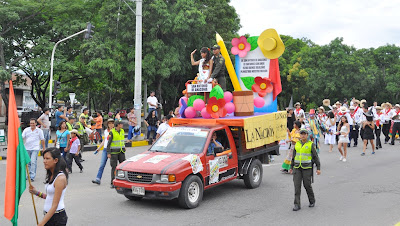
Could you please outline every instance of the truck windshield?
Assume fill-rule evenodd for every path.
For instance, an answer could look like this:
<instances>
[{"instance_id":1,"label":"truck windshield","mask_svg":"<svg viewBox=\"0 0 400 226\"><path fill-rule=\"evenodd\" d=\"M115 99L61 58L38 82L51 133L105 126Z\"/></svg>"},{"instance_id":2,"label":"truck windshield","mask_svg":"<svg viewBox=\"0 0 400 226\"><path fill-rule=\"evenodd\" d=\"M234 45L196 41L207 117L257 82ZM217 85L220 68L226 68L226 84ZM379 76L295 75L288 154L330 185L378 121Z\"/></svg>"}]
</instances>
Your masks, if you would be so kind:
<instances>
[{"instance_id":1,"label":"truck windshield","mask_svg":"<svg viewBox=\"0 0 400 226\"><path fill-rule=\"evenodd\" d=\"M189 127L171 127L161 136L151 148L150 151L160 152L175 153L200 154L202 151L208 135L208 130L203 130L199 128Z\"/></svg>"}]
</instances>

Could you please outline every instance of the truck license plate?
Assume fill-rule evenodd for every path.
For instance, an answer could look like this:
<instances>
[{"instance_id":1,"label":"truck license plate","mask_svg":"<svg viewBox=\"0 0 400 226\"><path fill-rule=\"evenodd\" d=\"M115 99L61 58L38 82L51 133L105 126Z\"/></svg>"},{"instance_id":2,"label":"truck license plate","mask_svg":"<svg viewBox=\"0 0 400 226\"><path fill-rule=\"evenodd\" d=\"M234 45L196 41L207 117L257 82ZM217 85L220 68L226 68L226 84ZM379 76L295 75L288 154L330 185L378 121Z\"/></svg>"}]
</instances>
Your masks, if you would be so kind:
<instances>
[{"instance_id":1,"label":"truck license plate","mask_svg":"<svg viewBox=\"0 0 400 226\"><path fill-rule=\"evenodd\" d=\"M139 195L145 196L143 195L145 195L145 191L144 187L140 187L132 186L132 194Z\"/></svg>"}]
</instances>

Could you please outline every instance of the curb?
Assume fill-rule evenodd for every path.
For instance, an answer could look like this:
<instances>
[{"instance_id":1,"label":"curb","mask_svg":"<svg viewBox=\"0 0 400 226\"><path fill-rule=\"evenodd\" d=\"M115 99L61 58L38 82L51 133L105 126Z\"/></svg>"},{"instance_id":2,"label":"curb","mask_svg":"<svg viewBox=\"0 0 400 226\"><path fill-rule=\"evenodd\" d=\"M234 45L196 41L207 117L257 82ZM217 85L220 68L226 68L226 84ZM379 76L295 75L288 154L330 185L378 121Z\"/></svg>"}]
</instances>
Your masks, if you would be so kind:
<instances>
[{"instance_id":1,"label":"curb","mask_svg":"<svg viewBox=\"0 0 400 226\"><path fill-rule=\"evenodd\" d=\"M6 160L8 158L5 156L0 156L0 162L2 160Z\"/></svg>"}]
</instances>

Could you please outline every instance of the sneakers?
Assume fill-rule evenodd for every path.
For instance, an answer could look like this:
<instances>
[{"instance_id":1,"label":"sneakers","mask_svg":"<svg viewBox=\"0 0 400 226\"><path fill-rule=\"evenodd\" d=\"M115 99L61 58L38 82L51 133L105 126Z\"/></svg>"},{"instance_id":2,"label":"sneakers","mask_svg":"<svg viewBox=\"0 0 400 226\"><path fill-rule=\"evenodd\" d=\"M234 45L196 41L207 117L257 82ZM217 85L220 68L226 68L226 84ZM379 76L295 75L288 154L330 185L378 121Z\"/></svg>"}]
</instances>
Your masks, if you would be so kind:
<instances>
[{"instance_id":1,"label":"sneakers","mask_svg":"<svg viewBox=\"0 0 400 226\"><path fill-rule=\"evenodd\" d=\"M100 181L96 179L91 181L93 182L92 183L100 185Z\"/></svg>"},{"instance_id":2,"label":"sneakers","mask_svg":"<svg viewBox=\"0 0 400 226\"><path fill-rule=\"evenodd\" d=\"M294 205L293 211L297 211L301 209L302 208L298 205Z\"/></svg>"},{"instance_id":3,"label":"sneakers","mask_svg":"<svg viewBox=\"0 0 400 226\"><path fill-rule=\"evenodd\" d=\"M361 153L361 156L365 156L365 153Z\"/></svg>"},{"instance_id":4,"label":"sneakers","mask_svg":"<svg viewBox=\"0 0 400 226\"><path fill-rule=\"evenodd\" d=\"M347 161L346 158L342 158L344 159L341 161L346 162Z\"/></svg>"},{"instance_id":5,"label":"sneakers","mask_svg":"<svg viewBox=\"0 0 400 226\"><path fill-rule=\"evenodd\" d=\"M34 180L35 179L31 178L31 182L34 182Z\"/></svg>"},{"instance_id":6,"label":"sneakers","mask_svg":"<svg viewBox=\"0 0 400 226\"><path fill-rule=\"evenodd\" d=\"M83 173L83 169L84 168L80 169L80 173Z\"/></svg>"},{"instance_id":7,"label":"sneakers","mask_svg":"<svg viewBox=\"0 0 400 226\"><path fill-rule=\"evenodd\" d=\"M375 152L372 152L372 154L375 154Z\"/></svg>"},{"instance_id":8,"label":"sneakers","mask_svg":"<svg viewBox=\"0 0 400 226\"><path fill-rule=\"evenodd\" d=\"M342 161L344 158L342 155L339 160Z\"/></svg>"}]
</instances>

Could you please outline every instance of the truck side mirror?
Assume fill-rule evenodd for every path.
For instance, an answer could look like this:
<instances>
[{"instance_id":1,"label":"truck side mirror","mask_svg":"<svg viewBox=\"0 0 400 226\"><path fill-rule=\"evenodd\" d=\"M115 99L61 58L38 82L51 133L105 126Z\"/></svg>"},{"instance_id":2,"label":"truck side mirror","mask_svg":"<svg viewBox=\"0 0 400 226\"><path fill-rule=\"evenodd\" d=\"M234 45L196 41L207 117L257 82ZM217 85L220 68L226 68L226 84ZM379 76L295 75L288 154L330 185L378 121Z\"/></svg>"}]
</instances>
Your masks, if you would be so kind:
<instances>
[{"instance_id":1,"label":"truck side mirror","mask_svg":"<svg viewBox=\"0 0 400 226\"><path fill-rule=\"evenodd\" d=\"M216 155L218 153L222 153L223 151L223 147L214 147L214 155Z\"/></svg>"}]
</instances>

